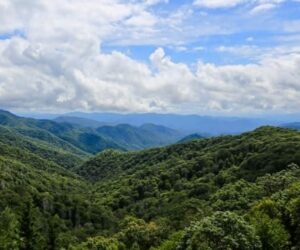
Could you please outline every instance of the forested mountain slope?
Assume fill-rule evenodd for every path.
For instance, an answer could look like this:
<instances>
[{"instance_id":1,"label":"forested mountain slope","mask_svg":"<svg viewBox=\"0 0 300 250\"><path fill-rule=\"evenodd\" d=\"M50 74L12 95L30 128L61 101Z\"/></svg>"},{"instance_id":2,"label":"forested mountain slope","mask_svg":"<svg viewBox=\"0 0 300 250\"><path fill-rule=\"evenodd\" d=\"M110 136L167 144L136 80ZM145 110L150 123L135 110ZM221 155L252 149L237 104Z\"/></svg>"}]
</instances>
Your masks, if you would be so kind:
<instances>
[{"instance_id":1,"label":"forested mountain slope","mask_svg":"<svg viewBox=\"0 0 300 250\"><path fill-rule=\"evenodd\" d=\"M197 134L191 134L187 136L186 136L177 142L180 143L184 143L199 139L201 139L209 136L205 136L195 133Z\"/></svg>"},{"instance_id":2,"label":"forested mountain slope","mask_svg":"<svg viewBox=\"0 0 300 250\"><path fill-rule=\"evenodd\" d=\"M88 129L79 128L71 124L67 123L59 123L49 120L41 120L26 118L19 117L12 114L6 111L0 111L0 124L21 134L32 139L40 140L46 143L50 144L55 147L63 148L68 151L74 152L78 155L82 154L87 155L91 153L96 153L108 148L117 149L124 149L118 145L114 142L106 140L99 134L95 133L93 129Z\"/></svg>"},{"instance_id":3,"label":"forested mountain slope","mask_svg":"<svg viewBox=\"0 0 300 250\"><path fill-rule=\"evenodd\" d=\"M0 125L0 142L3 147L10 146L14 147L22 152L28 152L33 153L41 158L55 163L60 165L65 168L69 168L77 166L83 162L88 156L88 154L70 145L55 138L52 141L52 134L46 140L44 136L43 139L38 139L34 137L25 136L24 134L19 132L19 130ZM33 133L37 134L41 131L36 131Z\"/></svg>"},{"instance_id":4,"label":"forested mountain slope","mask_svg":"<svg viewBox=\"0 0 300 250\"><path fill-rule=\"evenodd\" d=\"M99 202L110 206L116 214L130 214L148 221L155 221L160 224L162 219L173 231L182 229L192 221L210 215L215 211L234 211L240 214L247 214L257 202L271 196L275 193L281 191L299 178L299 168L291 167L293 163L300 164L300 134L293 131L277 128L265 127L240 136L230 136L194 141L164 148L147 150L142 152L123 153L111 151L102 153L79 168L78 173L95 182L97 193L102 193L103 197Z\"/></svg>"},{"instance_id":5,"label":"forested mountain slope","mask_svg":"<svg viewBox=\"0 0 300 250\"><path fill-rule=\"evenodd\" d=\"M18 117L6 111L0 111L0 125L29 138L42 142L57 148L58 147L66 151L80 155L86 155L98 153L106 149L129 150L137 150L174 143L184 135L174 130L161 126L148 124L138 127L131 126L126 124L113 126L101 126L97 128L93 127L87 127L68 122L57 122L49 120L41 120Z\"/></svg>"},{"instance_id":6,"label":"forested mountain slope","mask_svg":"<svg viewBox=\"0 0 300 250\"><path fill-rule=\"evenodd\" d=\"M113 250L122 249L162 250L251 249L300 249L300 168L300 132L281 128L263 127L252 132L237 136L227 136L200 140L137 152L104 151L75 169L73 173L59 166L50 157L43 158L24 148L24 152L20 152L21 148L2 143L0 149L0 199L0 249L69 249L76 250L99 249Z\"/></svg>"},{"instance_id":7,"label":"forested mountain slope","mask_svg":"<svg viewBox=\"0 0 300 250\"><path fill-rule=\"evenodd\" d=\"M104 208L92 203L88 196L90 184L79 178L74 174L52 163L46 159L42 159L33 154L25 152L21 152L17 149L10 147L3 148L1 144L0 151L1 152L0 161L0 249L6 250L11 249L62 249L62 247L68 247L69 243L75 238L80 238L83 240L88 234L81 233L80 224L93 221L93 227L100 231L104 229L103 224L111 220L109 214Z\"/></svg>"},{"instance_id":8,"label":"forested mountain slope","mask_svg":"<svg viewBox=\"0 0 300 250\"><path fill-rule=\"evenodd\" d=\"M145 171L149 167L156 175L158 172L154 170L165 170L162 172L175 171L179 166L189 176L195 172L206 173L218 172L219 170L234 166L238 167L242 176L248 179L252 179L262 174L275 172L280 170L290 163L300 163L300 133L286 129L267 127L263 127L252 132L237 136L226 136L207 139L196 140L188 143L177 144L162 148L158 148L137 152L124 153L112 151L103 152L80 167L78 171L80 174L89 178L99 180L112 176L130 174L138 170ZM178 166L176 169L171 166Z\"/></svg>"},{"instance_id":9,"label":"forested mountain slope","mask_svg":"<svg viewBox=\"0 0 300 250\"><path fill-rule=\"evenodd\" d=\"M174 143L183 135L176 131L162 126L158 126L153 124L145 124L139 127L136 127L125 124L121 124L114 126L104 126L97 128L97 132L103 137L116 142L123 147L130 150L134 150L143 149L156 146L161 146L169 144Z\"/></svg>"}]
</instances>

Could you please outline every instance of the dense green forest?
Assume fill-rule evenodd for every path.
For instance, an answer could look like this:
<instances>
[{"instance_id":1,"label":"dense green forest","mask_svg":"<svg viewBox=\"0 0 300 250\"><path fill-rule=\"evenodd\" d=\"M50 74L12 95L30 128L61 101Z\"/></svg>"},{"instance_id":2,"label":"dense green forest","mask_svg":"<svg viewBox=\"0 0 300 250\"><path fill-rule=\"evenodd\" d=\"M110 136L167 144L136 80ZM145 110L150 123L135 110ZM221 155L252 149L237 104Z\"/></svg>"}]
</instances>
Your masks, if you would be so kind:
<instances>
[{"instance_id":1,"label":"dense green forest","mask_svg":"<svg viewBox=\"0 0 300 250\"><path fill-rule=\"evenodd\" d=\"M0 249L28 249L113 250L124 249L139 250L166 250L247 249L300 249L300 133L291 129L268 127L263 127L251 132L236 136L225 136L207 139L203 138L169 146L133 152L126 152L112 149L101 152L95 156L72 142L58 136L64 130L69 131L70 124L59 124L43 120L17 120L8 113L1 116L0 139Z\"/></svg>"}]
</instances>

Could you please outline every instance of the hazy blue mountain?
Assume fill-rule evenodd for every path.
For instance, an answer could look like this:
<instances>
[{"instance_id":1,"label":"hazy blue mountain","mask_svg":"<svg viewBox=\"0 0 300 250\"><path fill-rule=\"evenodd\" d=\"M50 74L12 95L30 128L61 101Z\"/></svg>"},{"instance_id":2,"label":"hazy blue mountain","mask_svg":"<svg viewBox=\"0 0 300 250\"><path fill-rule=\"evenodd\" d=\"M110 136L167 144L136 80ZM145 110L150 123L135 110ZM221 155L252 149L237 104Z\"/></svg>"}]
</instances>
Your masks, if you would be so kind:
<instances>
[{"instance_id":1,"label":"hazy blue mountain","mask_svg":"<svg viewBox=\"0 0 300 250\"><path fill-rule=\"evenodd\" d=\"M110 113L95 113L73 112L62 115L69 117L77 117L97 121L101 123L116 124L128 124L134 126L140 126L147 123L164 126L182 132L187 135L193 133L214 135L231 134L239 134L243 132L254 130L258 127L267 125L276 126L297 121L300 121L300 114L269 114L245 117L208 116L194 115L165 114L147 113L134 113L130 114ZM39 116L43 116L40 113Z\"/></svg>"},{"instance_id":2,"label":"hazy blue mountain","mask_svg":"<svg viewBox=\"0 0 300 250\"><path fill-rule=\"evenodd\" d=\"M61 114L57 113L35 113L19 112L12 112L19 116L27 118L41 119L52 120L60 116L64 116L64 115L62 112Z\"/></svg>"},{"instance_id":3,"label":"hazy blue mountain","mask_svg":"<svg viewBox=\"0 0 300 250\"><path fill-rule=\"evenodd\" d=\"M86 127L97 128L101 126L109 125L113 125L113 124L105 122L100 122L95 120L84 118L68 116L60 116L53 119L53 121L61 123L68 123L77 126L82 127Z\"/></svg>"},{"instance_id":4,"label":"hazy blue mountain","mask_svg":"<svg viewBox=\"0 0 300 250\"><path fill-rule=\"evenodd\" d=\"M144 124L140 126L134 126L127 124L111 125L112 123L105 122L101 122L94 120L85 118L71 117L65 116L63 117L58 117L55 121L63 122L61 124L71 124L75 126L95 128L96 129L89 129L87 133L81 134L77 141L83 142L84 146L89 143L95 142L96 144L101 141L98 137L103 138L107 141L115 144L114 146L110 144L110 148L118 148L129 150L137 150L146 148L166 145L174 143L180 138L184 135L184 134L172 129L163 126L151 124ZM91 153L91 150L82 147L82 146L75 143L66 138L70 142L83 149ZM103 147L95 147L98 148L105 149L108 145L103 145ZM73 139L72 135L70 138Z\"/></svg>"},{"instance_id":5,"label":"hazy blue mountain","mask_svg":"<svg viewBox=\"0 0 300 250\"><path fill-rule=\"evenodd\" d=\"M147 123L148 124L144 124L139 127L141 130L150 132L151 133L154 135L159 136L163 136L161 135L167 136L171 139L169 140L174 140L183 135L183 134L177 131L178 130L171 129L167 127L164 126Z\"/></svg>"},{"instance_id":6,"label":"hazy blue mountain","mask_svg":"<svg viewBox=\"0 0 300 250\"><path fill-rule=\"evenodd\" d=\"M282 123L280 124L291 123L298 121L300 121L300 113L290 113L288 114L267 114L256 116L257 117L262 119L266 119L274 121L279 121Z\"/></svg>"},{"instance_id":7,"label":"hazy blue mountain","mask_svg":"<svg viewBox=\"0 0 300 250\"><path fill-rule=\"evenodd\" d=\"M292 122L294 123L289 123L281 125L281 127L287 128L300 130L300 122Z\"/></svg>"},{"instance_id":8,"label":"hazy blue mountain","mask_svg":"<svg viewBox=\"0 0 300 250\"><path fill-rule=\"evenodd\" d=\"M167 127L183 132L187 134L192 133L208 134L212 135L229 134L238 134L247 131L251 131L258 127L265 125L277 125L281 123L275 119L251 118L227 117L217 117L209 116L189 115L165 114L146 113L140 114L128 114L106 113L83 113L78 112L67 114L67 115L80 117L105 122L121 124L129 124L135 126L140 126L146 123L150 123Z\"/></svg>"},{"instance_id":9,"label":"hazy blue mountain","mask_svg":"<svg viewBox=\"0 0 300 250\"><path fill-rule=\"evenodd\" d=\"M139 127L135 127L127 124L120 124L116 126L103 126L98 128L97 131L100 135L109 140L117 142L120 145L127 149L132 149L134 150L138 149L142 149L157 146L161 146L174 143L183 135L177 131L161 126L150 124L143 125Z\"/></svg>"}]
</instances>

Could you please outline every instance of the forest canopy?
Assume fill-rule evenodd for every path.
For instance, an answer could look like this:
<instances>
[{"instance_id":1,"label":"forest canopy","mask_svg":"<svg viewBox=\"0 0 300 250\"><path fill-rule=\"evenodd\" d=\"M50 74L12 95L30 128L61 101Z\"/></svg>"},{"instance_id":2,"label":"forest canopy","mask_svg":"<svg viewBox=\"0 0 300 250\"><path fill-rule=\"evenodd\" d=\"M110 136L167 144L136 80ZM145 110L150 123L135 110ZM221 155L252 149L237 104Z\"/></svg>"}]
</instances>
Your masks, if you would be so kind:
<instances>
[{"instance_id":1,"label":"forest canopy","mask_svg":"<svg viewBox=\"0 0 300 250\"><path fill-rule=\"evenodd\" d=\"M76 158L72 158L76 153L68 153L71 157L62 161L45 146L22 135L1 132L0 145L0 249L105 249L109 250L120 249L162 250L171 249L296 249L300 248L300 197L300 135L297 131L281 128L263 127L251 132L236 136L225 136L207 139L197 139L189 142L135 152L126 152L111 150L106 150L93 157L88 157L84 154ZM1 125L2 130L9 129Z\"/></svg>"}]
</instances>

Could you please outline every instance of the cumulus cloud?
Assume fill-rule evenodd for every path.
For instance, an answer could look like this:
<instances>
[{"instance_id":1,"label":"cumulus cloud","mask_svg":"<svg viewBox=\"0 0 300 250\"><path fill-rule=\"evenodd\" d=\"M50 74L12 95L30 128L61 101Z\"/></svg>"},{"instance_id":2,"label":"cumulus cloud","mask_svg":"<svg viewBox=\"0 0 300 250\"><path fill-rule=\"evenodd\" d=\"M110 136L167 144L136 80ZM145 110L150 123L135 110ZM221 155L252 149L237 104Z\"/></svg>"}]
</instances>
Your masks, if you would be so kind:
<instances>
[{"instance_id":1,"label":"cumulus cloud","mask_svg":"<svg viewBox=\"0 0 300 250\"><path fill-rule=\"evenodd\" d=\"M202 82L210 94L212 100L217 100L218 107L222 110L227 107L230 111L245 110L281 110L290 110L297 111L298 100L300 96L300 86L298 82L300 75L297 71L300 66L300 54L262 59L258 64L219 66L200 63L198 67L197 76Z\"/></svg>"},{"instance_id":2,"label":"cumulus cloud","mask_svg":"<svg viewBox=\"0 0 300 250\"><path fill-rule=\"evenodd\" d=\"M114 52L110 54L99 53L95 50L85 50L84 57L80 54L66 53L62 54L43 45L34 45L21 38L16 38L11 41L1 42L0 79L0 106L9 108L67 110L77 109L84 110L152 111L180 111L181 105L190 104L195 112L210 110L227 111L252 111L273 109L278 110L297 110L300 103L300 88L299 84L300 74L300 54L294 54L273 58L263 59L257 64L220 66L199 62L195 70L182 63L175 63L167 56L162 48L158 48L149 58L150 65L138 62L119 52Z\"/></svg>"},{"instance_id":3,"label":"cumulus cloud","mask_svg":"<svg viewBox=\"0 0 300 250\"><path fill-rule=\"evenodd\" d=\"M192 11L188 9L175 13L162 20L162 17L157 16L150 10L154 4L163 3L168 1L131 1L127 2L112 0L91 0L86 3L78 0L55 0L49 1L29 0L25 2L17 0L1 0L0 5L0 24L0 33L7 33L19 30L24 32L24 36L16 36L0 41L0 107L10 109L56 111L78 110L135 111L174 111L181 112L228 111L242 112L268 110L282 110L297 111L300 104L300 51L296 50L270 54L259 51L260 56L255 64L220 66L199 61L196 65L176 62L160 47L154 50L147 62L140 62L123 53L116 51L109 53L101 52L101 43L113 38L122 40L125 32L130 42L145 39L149 39L158 32L157 25L163 23L176 27ZM219 51L234 53L234 48L219 47ZM256 47L243 47L244 54L250 53ZM189 110L182 109L190 106Z\"/></svg>"}]
</instances>

